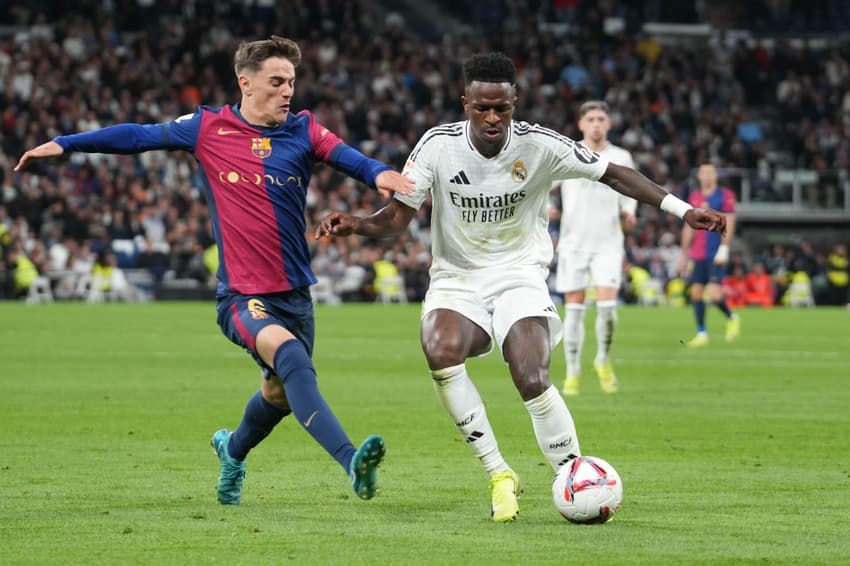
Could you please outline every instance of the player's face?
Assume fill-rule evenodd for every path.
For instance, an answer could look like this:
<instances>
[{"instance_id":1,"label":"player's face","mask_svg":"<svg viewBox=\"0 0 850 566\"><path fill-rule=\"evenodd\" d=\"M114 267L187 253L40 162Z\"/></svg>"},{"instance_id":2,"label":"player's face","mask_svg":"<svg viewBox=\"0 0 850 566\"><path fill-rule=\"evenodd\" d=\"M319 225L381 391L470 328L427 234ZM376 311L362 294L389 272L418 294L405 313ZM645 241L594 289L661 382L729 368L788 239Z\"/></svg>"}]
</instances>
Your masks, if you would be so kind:
<instances>
[{"instance_id":1,"label":"player's face","mask_svg":"<svg viewBox=\"0 0 850 566\"><path fill-rule=\"evenodd\" d=\"M239 78L239 83L243 94L242 113L249 122L273 127L285 122L290 108L291 99L294 93L295 75L294 65L287 59L275 57L265 60L258 71L254 73L246 70Z\"/></svg>"},{"instance_id":2,"label":"player's face","mask_svg":"<svg viewBox=\"0 0 850 566\"><path fill-rule=\"evenodd\" d=\"M611 123L608 114L604 111L600 109L592 109L585 113L580 119L578 123L579 128L585 138L596 144L601 142L607 138L607 134L611 127Z\"/></svg>"},{"instance_id":3,"label":"player's face","mask_svg":"<svg viewBox=\"0 0 850 566\"><path fill-rule=\"evenodd\" d=\"M470 122L472 142L481 154L489 157L496 154L501 149L505 142L508 129L514 113L516 98L515 87L508 82L496 83L473 81L467 86L465 94L461 99Z\"/></svg>"},{"instance_id":4,"label":"player's face","mask_svg":"<svg viewBox=\"0 0 850 566\"><path fill-rule=\"evenodd\" d=\"M703 164L698 169L697 174L697 178L700 184L701 189L708 190L713 189L717 186L718 175L715 166L710 164Z\"/></svg>"}]
</instances>

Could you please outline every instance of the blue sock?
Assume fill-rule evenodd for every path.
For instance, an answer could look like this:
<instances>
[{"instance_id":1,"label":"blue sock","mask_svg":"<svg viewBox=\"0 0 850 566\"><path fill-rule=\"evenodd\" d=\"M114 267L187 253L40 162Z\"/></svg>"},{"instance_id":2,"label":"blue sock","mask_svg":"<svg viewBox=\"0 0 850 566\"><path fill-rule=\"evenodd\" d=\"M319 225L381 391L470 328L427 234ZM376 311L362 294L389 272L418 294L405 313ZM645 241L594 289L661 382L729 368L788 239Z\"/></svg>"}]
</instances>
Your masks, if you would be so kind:
<instances>
[{"instance_id":1,"label":"blue sock","mask_svg":"<svg viewBox=\"0 0 850 566\"><path fill-rule=\"evenodd\" d=\"M694 312L697 324L697 331L701 333L701 332L705 332L705 305L704 301L700 300L693 303Z\"/></svg>"},{"instance_id":2,"label":"blue sock","mask_svg":"<svg viewBox=\"0 0 850 566\"><path fill-rule=\"evenodd\" d=\"M727 304L725 298L717 302L716 305L724 314L727 318L732 318L732 313Z\"/></svg>"},{"instance_id":3,"label":"blue sock","mask_svg":"<svg viewBox=\"0 0 850 566\"><path fill-rule=\"evenodd\" d=\"M301 425L344 469L348 474L349 465L355 450L353 445L335 416L318 390L315 370L311 360L304 346L300 341L293 339L286 342L279 347L274 357L275 371L282 381L289 405Z\"/></svg>"},{"instance_id":4,"label":"blue sock","mask_svg":"<svg viewBox=\"0 0 850 566\"><path fill-rule=\"evenodd\" d=\"M285 416L292 412L273 405L263 398L261 392L259 391L247 402L242 420L230 439L227 448L230 456L240 461L244 460L250 450L261 442Z\"/></svg>"}]
</instances>

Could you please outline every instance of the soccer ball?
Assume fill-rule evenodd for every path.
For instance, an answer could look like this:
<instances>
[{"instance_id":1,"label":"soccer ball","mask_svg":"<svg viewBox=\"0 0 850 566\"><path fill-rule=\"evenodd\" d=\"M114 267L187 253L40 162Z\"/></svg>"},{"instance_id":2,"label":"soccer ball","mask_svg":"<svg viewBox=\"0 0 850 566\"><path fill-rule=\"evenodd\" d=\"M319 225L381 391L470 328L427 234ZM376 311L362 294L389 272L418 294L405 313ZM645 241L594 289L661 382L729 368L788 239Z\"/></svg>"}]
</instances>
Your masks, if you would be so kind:
<instances>
[{"instance_id":1,"label":"soccer ball","mask_svg":"<svg viewBox=\"0 0 850 566\"><path fill-rule=\"evenodd\" d=\"M622 482L616 470L607 462L597 457L583 456L571 460L560 467L556 475L552 486L553 502L559 513L570 522L587 524L604 523L612 518L621 503L623 492Z\"/></svg>"}]
</instances>

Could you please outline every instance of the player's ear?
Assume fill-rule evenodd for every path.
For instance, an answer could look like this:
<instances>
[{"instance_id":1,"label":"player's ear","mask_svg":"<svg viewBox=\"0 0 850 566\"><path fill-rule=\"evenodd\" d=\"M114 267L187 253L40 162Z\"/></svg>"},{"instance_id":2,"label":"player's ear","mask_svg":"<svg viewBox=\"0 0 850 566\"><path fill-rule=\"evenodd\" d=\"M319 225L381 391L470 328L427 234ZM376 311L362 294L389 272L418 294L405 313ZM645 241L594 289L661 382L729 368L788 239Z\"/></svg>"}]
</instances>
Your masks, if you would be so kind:
<instances>
[{"instance_id":1,"label":"player's ear","mask_svg":"<svg viewBox=\"0 0 850 566\"><path fill-rule=\"evenodd\" d=\"M250 78L244 74L240 74L237 78L238 85L243 94L247 96L251 96L251 89Z\"/></svg>"}]
</instances>

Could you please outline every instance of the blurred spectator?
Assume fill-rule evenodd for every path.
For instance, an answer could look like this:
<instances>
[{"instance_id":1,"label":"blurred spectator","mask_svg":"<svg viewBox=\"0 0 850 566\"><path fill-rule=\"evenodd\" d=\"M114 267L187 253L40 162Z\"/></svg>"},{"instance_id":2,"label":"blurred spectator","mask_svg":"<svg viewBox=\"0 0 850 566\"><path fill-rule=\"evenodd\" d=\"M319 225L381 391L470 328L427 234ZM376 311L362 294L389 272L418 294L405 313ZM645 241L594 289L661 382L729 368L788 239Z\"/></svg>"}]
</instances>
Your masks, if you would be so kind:
<instances>
[{"instance_id":1,"label":"blurred spectator","mask_svg":"<svg viewBox=\"0 0 850 566\"><path fill-rule=\"evenodd\" d=\"M767 273L765 265L761 262L756 262L753 267L753 271L746 276L746 304L751 305L760 306L764 308L771 308L775 302L773 283L769 274Z\"/></svg>"},{"instance_id":2,"label":"blurred spectator","mask_svg":"<svg viewBox=\"0 0 850 566\"><path fill-rule=\"evenodd\" d=\"M14 288L13 292L15 297L25 297L34 280L40 275L39 270L35 263L24 253L23 246L19 243L13 243L6 253L6 266L11 272L11 276L14 283Z\"/></svg>"},{"instance_id":3,"label":"blurred spectator","mask_svg":"<svg viewBox=\"0 0 850 566\"><path fill-rule=\"evenodd\" d=\"M848 254L846 245L839 244L834 246L831 252L827 258L826 273L828 288L827 304L834 305L844 305L850 303L850 272L850 265L848 262Z\"/></svg>"},{"instance_id":4,"label":"blurred spectator","mask_svg":"<svg viewBox=\"0 0 850 566\"><path fill-rule=\"evenodd\" d=\"M635 35L645 21L658 18L690 23L710 14L711 3L558 0L554 2L496 2L488 4L437 2L439 9L452 11L477 28L467 35L440 34L440 42L424 38L428 23L406 19L400 11L385 17L384 3L368 0L335 3L291 0L285 20L267 1L204 11L192 0L183 3L89 2L74 4L5 2L8 25L0 29L0 249L18 239L30 255L41 240L54 267L70 238L82 249L69 252L71 265L119 240L139 241L139 261L160 280L169 267L182 277L205 278L210 229L197 166L191 156L156 152L135 156L77 155L13 174L10 165L25 149L61 134L87 130L122 121L170 121L200 103L219 106L235 88L233 73L224 72L237 41L274 32L295 37L316 36L316 49L305 51L294 110L309 109L366 153L401 167L411 145L431 124L461 120L459 60L473 50L504 49L514 57L520 69L517 119L548 122L559 133L576 136L574 104L591 96L606 99L612 107L611 140L632 150L642 171L681 196L692 164L712 160L727 168L746 167L762 172L751 180L755 197L776 199L780 191L767 180L777 166L814 167L827 182L813 194L818 207L838 206L838 172L850 168L850 48L834 33L821 49L780 39L739 41L725 34L713 34L707 46L697 40L670 47L647 34ZM850 22L850 10L837 1L815 18L802 2L745 3L736 13L735 25L765 32L845 30ZM386 196L342 180L334 170L317 168L308 192L308 228L327 211L339 209L368 214L386 204ZM670 254L679 228L676 219L641 207L639 225L626 253L634 263L648 269L656 252L672 277ZM427 284L429 211L424 205L419 216L424 220L396 250L396 242L381 243L380 255L391 250L410 298L421 297ZM769 262L767 268L781 298L791 269L806 269L817 288L832 294L822 264L803 251L800 267ZM341 279L358 247L338 241L317 249L317 262L329 253L336 282ZM605 26L620 18L626 33L606 33Z\"/></svg>"},{"instance_id":5,"label":"blurred spectator","mask_svg":"<svg viewBox=\"0 0 850 566\"><path fill-rule=\"evenodd\" d=\"M732 272L723 279L722 284L723 291L725 295L727 304L731 308L739 308L747 305L747 295L748 291L747 282L747 277L742 265L734 265Z\"/></svg>"}]
</instances>

